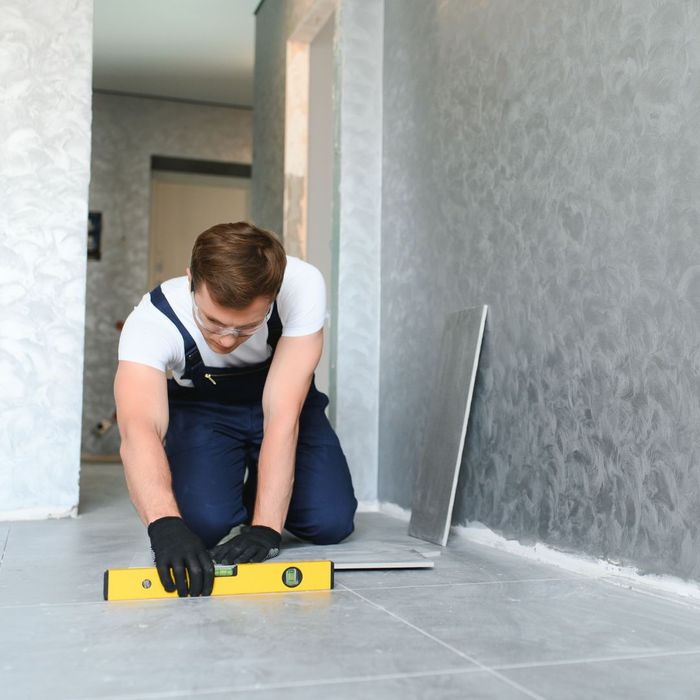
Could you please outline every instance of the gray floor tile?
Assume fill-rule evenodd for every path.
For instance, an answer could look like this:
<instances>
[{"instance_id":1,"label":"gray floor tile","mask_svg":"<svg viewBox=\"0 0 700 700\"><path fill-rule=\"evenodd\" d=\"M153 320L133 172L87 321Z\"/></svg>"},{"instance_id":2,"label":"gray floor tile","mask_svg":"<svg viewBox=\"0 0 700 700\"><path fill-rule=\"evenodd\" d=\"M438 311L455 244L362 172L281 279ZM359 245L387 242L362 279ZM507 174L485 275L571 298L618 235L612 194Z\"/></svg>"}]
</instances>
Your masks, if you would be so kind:
<instances>
[{"instance_id":1,"label":"gray floor tile","mask_svg":"<svg viewBox=\"0 0 700 700\"><path fill-rule=\"evenodd\" d=\"M505 580L509 581L552 578L565 580L572 579L589 578L552 565L535 561L485 545L473 542L463 538L454 536L449 540L446 550L468 567L481 566L492 574L496 580Z\"/></svg>"},{"instance_id":2,"label":"gray floor tile","mask_svg":"<svg viewBox=\"0 0 700 700\"><path fill-rule=\"evenodd\" d=\"M700 653L692 655L659 657L609 662L587 663L549 667L536 667L501 672L506 676L547 698L566 698L570 700L609 700L633 698L637 700L687 700L700 698Z\"/></svg>"},{"instance_id":3,"label":"gray floor tile","mask_svg":"<svg viewBox=\"0 0 700 700\"><path fill-rule=\"evenodd\" d=\"M48 562L31 565L25 561L5 563L0 570L0 608L18 605L42 605L47 604L99 602L103 600L103 573L98 562L83 564L72 562L57 563Z\"/></svg>"},{"instance_id":4,"label":"gray floor tile","mask_svg":"<svg viewBox=\"0 0 700 700\"><path fill-rule=\"evenodd\" d=\"M125 499L126 492L123 466L119 464L103 463L105 464L82 464L80 478L80 495L79 512L80 516L94 514L103 515L106 508L115 505L121 509L130 505Z\"/></svg>"},{"instance_id":5,"label":"gray floor tile","mask_svg":"<svg viewBox=\"0 0 700 700\"><path fill-rule=\"evenodd\" d=\"M351 588L360 590L364 588L424 585L512 580L553 579L573 579L579 576L559 568L526 560L520 557L482 545L453 538L445 549L407 535L407 523L382 513L359 513L356 518L356 532L340 545L315 547L315 556L333 559L336 552L368 552L422 553L433 559L436 567L432 570L423 570L344 572L338 572L339 581ZM285 558L292 557L295 547L308 552L308 546L293 538L288 540L283 551Z\"/></svg>"},{"instance_id":6,"label":"gray floor tile","mask_svg":"<svg viewBox=\"0 0 700 700\"><path fill-rule=\"evenodd\" d=\"M573 580L544 582L496 583L484 586L462 586L362 591L358 593L480 662L489 665L542 662L560 660L684 650L700 647L700 611L668 601L657 599L594 581Z\"/></svg>"},{"instance_id":7,"label":"gray floor tile","mask_svg":"<svg viewBox=\"0 0 700 700\"><path fill-rule=\"evenodd\" d=\"M547 580L573 580L581 577L561 569L524 561L520 558L479 545L472 545L468 550L454 551L447 547L439 557L434 558L435 569L425 571L382 571L360 572L338 572L338 581L355 590L411 586L430 586L454 583L482 583L506 581Z\"/></svg>"},{"instance_id":8,"label":"gray floor tile","mask_svg":"<svg viewBox=\"0 0 700 700\"><path fill-rule=\"evenodd\" d=\"M148 545L148 539L144 528L138 523L126 521L119 525L90 523L77 519L22 522L13 524L5 553L5 563L21 562L36 565L69 561L79 564L94 563L98 568L103 567L105 562L110 566L127 565L121 562L128 561L133 551Z\"/></svg>"},{"instance_id":9,"label":"gray floor tile","mask_svg":"<svg viewBox=\"0 0 700 700\"><path fill-rule=\"evenodd\" d=\"M362 512L357 514L354 533L344 542L351 542L355 540L365 541L380 540L385 543L406 544L415 547L421 547L433 551L439 550L440 547L408 535L408 522L387 515L379 512Z\"/></svg>"},{"instance_id":10,"label":"gray floor tile","mask_svg":"<svg viewBox=\"0 0 700 700\"><path fill-rule=\"evenodd\" d=\"M598 580L626 590L632 590L639 594L643 594L648 596L653 599L672 600L687 607L700 610L700 597L692 597L681 593L676 590L659 590L659 587L647 582L641 577L633 581L619 576L605 576L598 579ZM692 583L688 580L686 583ZM693 592L697 594L697 590Z\"/></svg>"},{"instance_id":11,"label":"gray floor tile","mask_svg":"<svg viewBox=\"0 0 700 700\"><path fill-rule=\"evenodd\" d=\"M94 698L119 694L182 691L191 696L210 687L235 687L350 677L357 675L399 674L418 671L462 669L471 665L466 660L349 593L334 592L78 605L7 607L0 609L0 663L4 691L11 690L9 698Z\"/></svg>"},{"instance_id":12,"label":"gray floor tile","mask_svg":"<svg viewBox=\"0 0 700 700\"><path fill-rule=\"evenodd\" d=\"M0 696L7 699L141 697L207 697L241 691L255 698L302 697L453 698L521 698L517 683L531 688L531 698L578 697L692 697L692 672L700 656L599 663L601 658L700 648L700 610L652 595L627 591L453 537L445 550L407 536L407 523L378 513L358 514L356 533L339 547L353 552L406 551L442 552L434 571L338 572L335 592L128 603L102 603L102 573L105 568L149 563L148 537L127 497L121 465L86 465L82 473L80 518L74 519L0 524L0 548L3 532L10 532L0 576ZM502 664L515 687L471 664L460 653L488 664ZM538 665L565 660L594 658L595 664ZM408 625L359 597L367 597L408 621ZM300 543L289 536L285 540L290 555ZM426 634L454 647L453 651Z\"/></svg>"},{"instance_id":13,"label":"gray floor tile","mask_svg":"<svg viewBox=\"0 0 700 700\"><path fill-rule=\"evenodd\" d=\"M440 547L408 536L407 531L407 523L382 513L365 512L356 514L355 523L355 531L339 545L318 546L314 549L330 552L338 551L339 547L343 551L384 551L391 550L411 552L438 553L442 551ZM290 548L299 547L307 547L306 543L288 535L285 539L285 545Z\"/></svg>"},{"instance_id":14,"label":"gray floor tile","mask_svg":"<svg viewBox=\"0 0 700 700\"><path fill-rule=\"evenodd\" d=\"M444 700L520 700L530 696L504 681L485 671L468 672L464 673L446 673L419 677L385 678L376 678L368 677L338 682L294 687L262 688L250 693L250 697L259 700L325 700L330 697L336 700L355 700L359 697L386 700L424 700L428 698L438 698ZM222 689L221 693L209 693L194 697L222 697L231 691ZM237 693L234 697L240 697Z\"/></svg>"},{"instance_id":15,"label":"gray floor tile","mask_svg":"<svg viewBox=\"0 0 700 700\"><path fill-rule=\"evenodd\" d=\"M0 523L0 562L2 561L4 554L11 526L9 523Z\"/></svg>"}]
</instances>

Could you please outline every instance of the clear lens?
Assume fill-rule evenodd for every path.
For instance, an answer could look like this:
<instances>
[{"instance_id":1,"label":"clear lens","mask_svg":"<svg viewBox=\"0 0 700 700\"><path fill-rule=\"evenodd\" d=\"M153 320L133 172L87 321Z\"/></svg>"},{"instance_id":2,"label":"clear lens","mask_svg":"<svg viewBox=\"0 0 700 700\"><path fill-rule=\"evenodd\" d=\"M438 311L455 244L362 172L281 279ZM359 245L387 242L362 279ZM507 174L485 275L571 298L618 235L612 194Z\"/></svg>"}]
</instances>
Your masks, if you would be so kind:
<instances>
[{"instance_id":1,"label":"clear lens","mask_svg":"<svg viewBox=\"0 0 700 700\"><path fill-rule=\"evenodd\" d=\"M203 319L199 309L194 299L194 293L191 293L192 299L193 315L195 320L201 329L210 334L221 336L246 337L253 335L264 326L266 322L266 318L262 320L259 324L253 327L242 329L234 327L228 327L212 326Z\"/></svg>"}]
</instances>

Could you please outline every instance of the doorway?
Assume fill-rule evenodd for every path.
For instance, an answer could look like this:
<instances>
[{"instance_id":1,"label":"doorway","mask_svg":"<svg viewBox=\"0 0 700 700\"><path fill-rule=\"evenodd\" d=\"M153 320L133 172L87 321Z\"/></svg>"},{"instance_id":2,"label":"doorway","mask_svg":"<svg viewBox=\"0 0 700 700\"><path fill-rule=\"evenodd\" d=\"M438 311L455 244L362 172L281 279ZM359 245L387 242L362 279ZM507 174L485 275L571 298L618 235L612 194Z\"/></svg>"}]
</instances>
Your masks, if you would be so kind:
<instances>
[{"instance_id":1,"label":"doorway","mask_svg":"<svg viewBox=\"0 0 700 700\"><path fill-rule=\"evenodd\" d=\"M152 161L151 178L150 237L148 274L149 290L170 278L184 275L189 262L193 244L199 233L216 224L248 220L250 213L250 187L249 166L213 162L209 168L206 161L194 161L197 165L182 159L167 159L154 157Z\"/></svg>"}]
</instances>

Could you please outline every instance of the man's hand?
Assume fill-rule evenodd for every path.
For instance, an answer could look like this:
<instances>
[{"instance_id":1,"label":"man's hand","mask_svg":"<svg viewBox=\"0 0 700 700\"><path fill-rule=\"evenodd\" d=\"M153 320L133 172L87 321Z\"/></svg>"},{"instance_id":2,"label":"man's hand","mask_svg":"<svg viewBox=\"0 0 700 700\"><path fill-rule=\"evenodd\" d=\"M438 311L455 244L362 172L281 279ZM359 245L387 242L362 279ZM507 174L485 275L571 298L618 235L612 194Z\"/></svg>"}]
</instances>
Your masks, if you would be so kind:
<instances>
[{"instance_id":1,"label":"man's hand","mask_svg":"<svg viewBox=\"0 0 700 700\"><path fill-rule=\"evenodd\" d=\"M279 548L281 541L281 534L266 526L250 526L227 542L213 548L210 552L213 559L220 564L229 564L256 562L262 562L279 554Z\"/></svg>"},{"instance_id":2,"label":"man's hand","mask_svg":"<svg viewBox=\"0 0 700 700\"><path fill-rule=\"evenodd\" d=\"M155 557L156 567L162 584L167 592L174 592L177 588L178 596L185 598L188 594L188 586L186 574L189 576L189 595L193 597L202 595L207 596L211 595L214 579L214 565L201 539L191 531L180 517L169 516L157 519L148 526L148 532Z\"/></svg>"}]
</instances>

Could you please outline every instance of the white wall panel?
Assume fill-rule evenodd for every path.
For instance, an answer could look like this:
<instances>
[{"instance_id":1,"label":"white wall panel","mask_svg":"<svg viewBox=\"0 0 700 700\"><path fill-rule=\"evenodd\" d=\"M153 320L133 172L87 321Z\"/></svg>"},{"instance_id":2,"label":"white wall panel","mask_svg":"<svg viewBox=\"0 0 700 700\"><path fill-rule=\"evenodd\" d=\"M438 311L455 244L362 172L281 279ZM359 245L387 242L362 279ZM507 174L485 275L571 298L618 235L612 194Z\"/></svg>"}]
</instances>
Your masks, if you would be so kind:
<instances>
[{"instance_id":1,"label":"white wall panel","mask_svg":"<svg viewBox=\"0 0 700 700\"><path fill-rule=\"evenodd\" d=\"M331 372L331 393L335 399L334 422L351 470L357 497L362 501L376 501L378 476L379 362L382 118L383 24L384 0L339 0L336 6L335 48L335 106L334 263L338 278L337 300L333 300L332 314L338 323L334 335L336 370ZM266 1L259 7L256 24L256 61L254 145L253 216L258 224L279 232L283 223L286 61L286 42L301 21L314 7L312 0L290 0L283 3Z\"/></svg>"},{"instance_id":2,"label":"white wall panel","mask_svg":"<svg viewBox=\"0 0 700 700\"><path fill-rule=\"evenodd\" d=\"M338 290L336 380L336 422L338 433L351 466L358 500L376 500L378 476L379 374L380 352L380 288L382 157L382 93L384 0L363 1L347 0L339 5L336 47L336 86L339 109L336 159L337 187Z\"/></svg>"},{"instance_id":3,"label":"white wall panel","mask_svg":"<svg viewBox=\"0 0 700 700\"><path fill-rule=\"evenodd\" d=\"M83 357L87 207L90 155L92 32L92 0L55 0L43 3L26 0L4 0L0 6L0 278L0 484L0 518L7 519L69 514L78 503L78 493Z\"/></svg>"}]
</instances>

